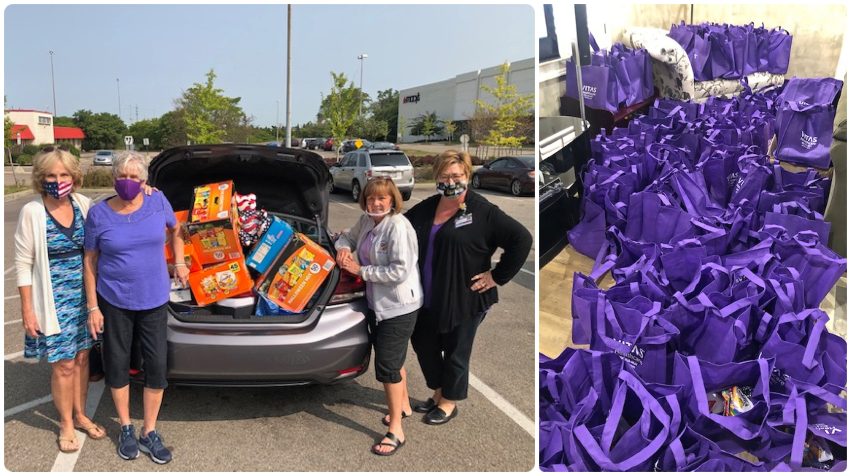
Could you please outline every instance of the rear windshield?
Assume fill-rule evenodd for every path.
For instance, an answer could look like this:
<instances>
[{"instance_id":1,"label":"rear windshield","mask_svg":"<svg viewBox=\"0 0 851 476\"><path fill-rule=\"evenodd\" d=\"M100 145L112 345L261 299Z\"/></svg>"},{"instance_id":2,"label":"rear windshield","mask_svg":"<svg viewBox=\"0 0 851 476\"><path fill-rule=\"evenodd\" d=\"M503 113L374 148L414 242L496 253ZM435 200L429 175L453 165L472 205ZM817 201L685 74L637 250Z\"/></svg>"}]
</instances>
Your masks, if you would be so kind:
<instances>
[{"instance_id":1,"label":"rear windshield","mask_svg":"<svg viewBox=\"0 0 851 476\"><path fill-rule=\"evenodd\" d=\"M534 157L530 156L521 156L516 158L521 161L523 164L529 168L534 168Z\"/></svg>"},{"instance_id":2,"label":"rear windshield","mask_svg":"<svg viewBox=\"0 0 851 476\"><path fill-rule=\"evenodd\" d=\"M112 152L110 151L99 151L95 154L98 155L112 155Z\"/></svg>"},{"instance_id":3,"label":"rear windshield","mask_svg":"<svg viewBox=\"0 0 851 476\"><path fill-rule=\"evenodd\" d=\"M402 153L391 153L387 154L370 154L370 160L373 166L405 166L410 165L408 158Z\"/></svg>"}]
</instances>

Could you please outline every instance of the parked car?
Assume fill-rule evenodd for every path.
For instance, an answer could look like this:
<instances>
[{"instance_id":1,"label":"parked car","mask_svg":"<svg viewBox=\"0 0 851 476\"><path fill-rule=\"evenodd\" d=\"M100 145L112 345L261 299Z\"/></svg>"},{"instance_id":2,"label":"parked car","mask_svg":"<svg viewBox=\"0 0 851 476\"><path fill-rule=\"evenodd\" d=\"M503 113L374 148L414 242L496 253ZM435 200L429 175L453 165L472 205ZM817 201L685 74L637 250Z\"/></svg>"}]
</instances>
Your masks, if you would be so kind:
<instances>
[{"instance_id":1,"label":"parked car","mask_svg":"<svg viewBox=\"0 0 851 476\"><path fill-rule=\"evenodd\" d=\"M373 178L382 176L391 178L399 189L404 200L409 200L415 184L413 167L409 159L403 152L394 150L376 150L365 148L361 148L345 154L341 161L333 165L329 169L333 180L329 185L329 191L332 193L338 190L349 190L354 201L358 201L361 191L368 181Z\"/></svg>"},{"instance_id":2,"label":"parked car","mask_svg":"<svg viewBox=\"0 0 851 476\"><path fill-rule=\"evenodd\" d=\"M338 382L356 377L368 369L370 350L366 320L367 305L364 297L365 285L360 278L335 267L303 313L258 317L254 315L239 316L230 308L214 304L204 307L168 302L168 379L176 384L227 386L272 386ZM149 183L163 192L176 211L191 209L194 186L232 179L238 192L256 194L257 206L286 221L297 231L308 236L336 256L327 227L329 200L326 190L331 177L319 154L292 148L279 149L259 145L211 145L183 146L164 151L153 159L149 169Z\"/></svg>"},{"instance_id":3,"label":"parked car","mask_svg":"<svg viewBox=\"0 0 851 476\"><path fill-rule=\"evenodd\" d=\"M399 146L393 143L389 142L372 142L369 146L370 149L381 150L400 150Z\"/></svg>"},{"instance_id":4,"label":"parked car","mask_svg":"<svg viewBox=\"0 0 851 476\"><path fill-rule=\"evenodd\" d=\"M114 152L110 150L98 150L95 154L93 160L93 165L96 166L101 165L108 166L112 166L113 162L116 157Z\"/></svg>"},{"instance_id":5,"label":"parked car","mask_svg":"<svg viewBox=\"0 0 851 476\"><path fill-rule=\"evenodd\" d=\"M325 151L333 151L334 149L334 139L332 138L327 138L323 144L322 145L322 149Z\"/></svg>"},{"instance_id":6,"label":"parked car","mask_svg":"<svg viewBox=\"0 0 851 476\"><path fill-rule=\"evenodd\" d=\"M369 148L371 142L364 140L356 139L354 140L348 140L344 141L341 147L341 152L344 153L350 152L359 149L357 145L358 140L361 143L360 148Z\"/></svg>"},{"instance_id":7,"label":"parked car","mask_svg":"<svg viewBox=\"0 0 851 476\"><path fill-rule=\"evenodd\" d=\"M304 149L307 149L310 142L312 140L315 144L316 138L303 138L300 143L300 147Z\"/></svg>"},{"instance_id":8,"label":"parked car","mask_svg":"<svg viewBox=\"0 0 851 476\"><path fill-rule=\"evenodd\" d=\"M306 140L306 148L309 150L315 150L319 148L320 146L324 141L324 139L316 138L310 138Z\"/></svg>"},{"instance_id":9,"label":"parked car","mask_svg":"<svg viewBox=\"0 0 851 476\"><path fill-rule=\"evenodd\" d=\"M496 159L476 170L473 174L471 184L473 188L487 188L507 191L516 196L523 194L533 194L535 186L535 162L533 156L519 156L517 157L504 157Z\"/></svg>"}]
</instances>

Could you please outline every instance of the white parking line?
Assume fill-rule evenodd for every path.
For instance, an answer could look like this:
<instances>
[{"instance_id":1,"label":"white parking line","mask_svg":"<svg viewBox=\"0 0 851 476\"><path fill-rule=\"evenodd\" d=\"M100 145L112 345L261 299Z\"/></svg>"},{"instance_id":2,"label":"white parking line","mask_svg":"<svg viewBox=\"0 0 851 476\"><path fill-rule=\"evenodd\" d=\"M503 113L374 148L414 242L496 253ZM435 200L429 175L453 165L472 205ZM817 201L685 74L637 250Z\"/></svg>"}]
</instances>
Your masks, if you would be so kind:
<instances>
[{"instance_id":1,"label":"white parking line","mask_svg":"<svg viewBox=\"0 0 851 476\"><path fill-rule=\"evenodd\" d=\"M77 439L80 445L80 450L73 453L58 453L51 472L70 472L74 471L75 466L87 437L85 433L78 430L76 432ZM94 421L97 409L105 389L104 380L91 384L90 385L85 411L88 416Z\"/></svg>"},{"instance_id":2,"label":"white parking line","mask_svg":"<svg viewBox=\"0 0 851 476\"><path fill-rule=\"evenodd\" d=\"M485 396L490 402L504 413L516 423L534 439L536 436L537 431L533 420L529 418L501 396L490 387L480 380L470 372L469 377L469 384Z\"/></svg>"},{"instance_id":3,"label":"white parking line","mask_svg":"<svg viewBox=\"0 0 851 476\"><path fill-rule=\"evenodd\" d=\"M7 296L3 299L6 300L19 299L20 297L20 295L13 295L11 296Z\"/></svg>"},{"instance_id":4,"label":"white parking line","mask_svg":"<svg viewBox=\"0 0 851 476\"><path fill-rule=\"evenodd\" d=\"M10 325L23 322L22 321L22 319L18 319L18 320L9 321L5 321L4 325Z\"/></svg>"},{"instance_id":5,"label":"white parking line","mask_svg":"<svg viewBox=\"0 0 851 476\"><path fill-rule=\"evenodd\" d=\"M9 409L4 412L4 417L7 418L18 413L20 413L48 402L52 401L52 395L47 395L47 396L19 405Z\"/></svg>"},{"instance_id":6,"label":"white parking line","mask_svg":"<svg viewBox=\"0 0 851 476\"><path fill-rule=\"evenodd\" d=\"M16 352L11 354L7 354L4 356L4 360L9 361L9 360L13 360L24 355L24 351L19 351L21 352Z\"/></svg>"},{"instance_id":7,"label":"white parking line","mask_svg":"<svg viewBox=\"0 0 851 476\"><path fill-rule=\"evenodd\" d=\"M342 206L346 208L348 208L352 210L357 210L356 208L350 205L340 202L331 202Z\"/></svg>"},{"instance_id":8,"label":"white parking line","mask_svg":"<svg viewBox=\"0 0 851 476\"><path fill-rule=\"evenodd\" d=\"M13 269L14 271L15 266L12 266L5 270L4 275L5 275L9 274Z\"/></svg>"}]
</instances>

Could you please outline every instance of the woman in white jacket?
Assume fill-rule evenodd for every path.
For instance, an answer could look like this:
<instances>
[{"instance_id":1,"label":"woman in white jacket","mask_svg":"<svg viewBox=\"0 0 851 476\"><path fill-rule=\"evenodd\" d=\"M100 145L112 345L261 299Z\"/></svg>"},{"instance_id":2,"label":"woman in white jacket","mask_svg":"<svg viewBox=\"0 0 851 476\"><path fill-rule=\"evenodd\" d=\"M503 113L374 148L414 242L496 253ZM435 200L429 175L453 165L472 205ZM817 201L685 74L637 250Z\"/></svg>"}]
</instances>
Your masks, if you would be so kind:
<instances>
[{"instance_id":1,"label":"woman in white jacket","mask_svg":"<svg viewBox=\"0 0 851 476\"><path fill-rule=\"evenodd\" d=\"M384 384L389 412L381 421L390 428L383 439L372 446L372 453L383 456L393 455L405 442L401 418L410 416L412 411L408 397L404 363L409 339L415 327L418 311L422 304L422 292L418 267L418 244L414 229L401 213L403 202L399 190L390 178L375 178L368 182L359 200L361 209L365 212L351 229L341 235L336 243L337 261L342 269L359 276L365 281L369 311L368 320L371 338L375 351L375 363L376 379Z\"/></svg>"},{"instance_id":2,"label":"woman in white jacket","mask_svg":"<svg viewBox=\"0 0 851 476\"><path fill-rule=\"evenodd\" d=\"M106 436L105 428L91 421L84 413L89 379L89 354L93 341L87 330L87 315L83 290L82 268L84 225L90 202L88 198L72 191L82 185L82 173L78 159L68 152L57 148L47 148L34 158L32 171L33 189L39 195L23 207L20 213L15 234L15 262L25 336L24 358L46 358L52 367L51 393L60 417L60 428L57 442L61 452L75 452L81 447L75 436L75 428L82 430L92 439L100 439Z\"/></svg>"}]
</instances>

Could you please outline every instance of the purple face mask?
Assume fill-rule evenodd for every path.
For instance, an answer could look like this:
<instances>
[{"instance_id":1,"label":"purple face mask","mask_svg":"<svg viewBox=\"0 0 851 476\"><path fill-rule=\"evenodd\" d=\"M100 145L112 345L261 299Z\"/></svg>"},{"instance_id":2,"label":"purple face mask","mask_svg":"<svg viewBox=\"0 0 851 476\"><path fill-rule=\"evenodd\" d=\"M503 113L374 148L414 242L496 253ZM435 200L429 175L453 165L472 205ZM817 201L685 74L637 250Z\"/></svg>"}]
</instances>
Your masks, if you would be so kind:
<instances>
[{"instance_id":1,"label":"purple face mask","mask_svg":"<svg viewBox=\"0 0 851 476\"><path fill-rule=\"evenodd\" d=\"M141 191L142 182L131 179L116 179L114 187L120 198L127 201L133 200Z\"/></svg>"}]
</instances>

